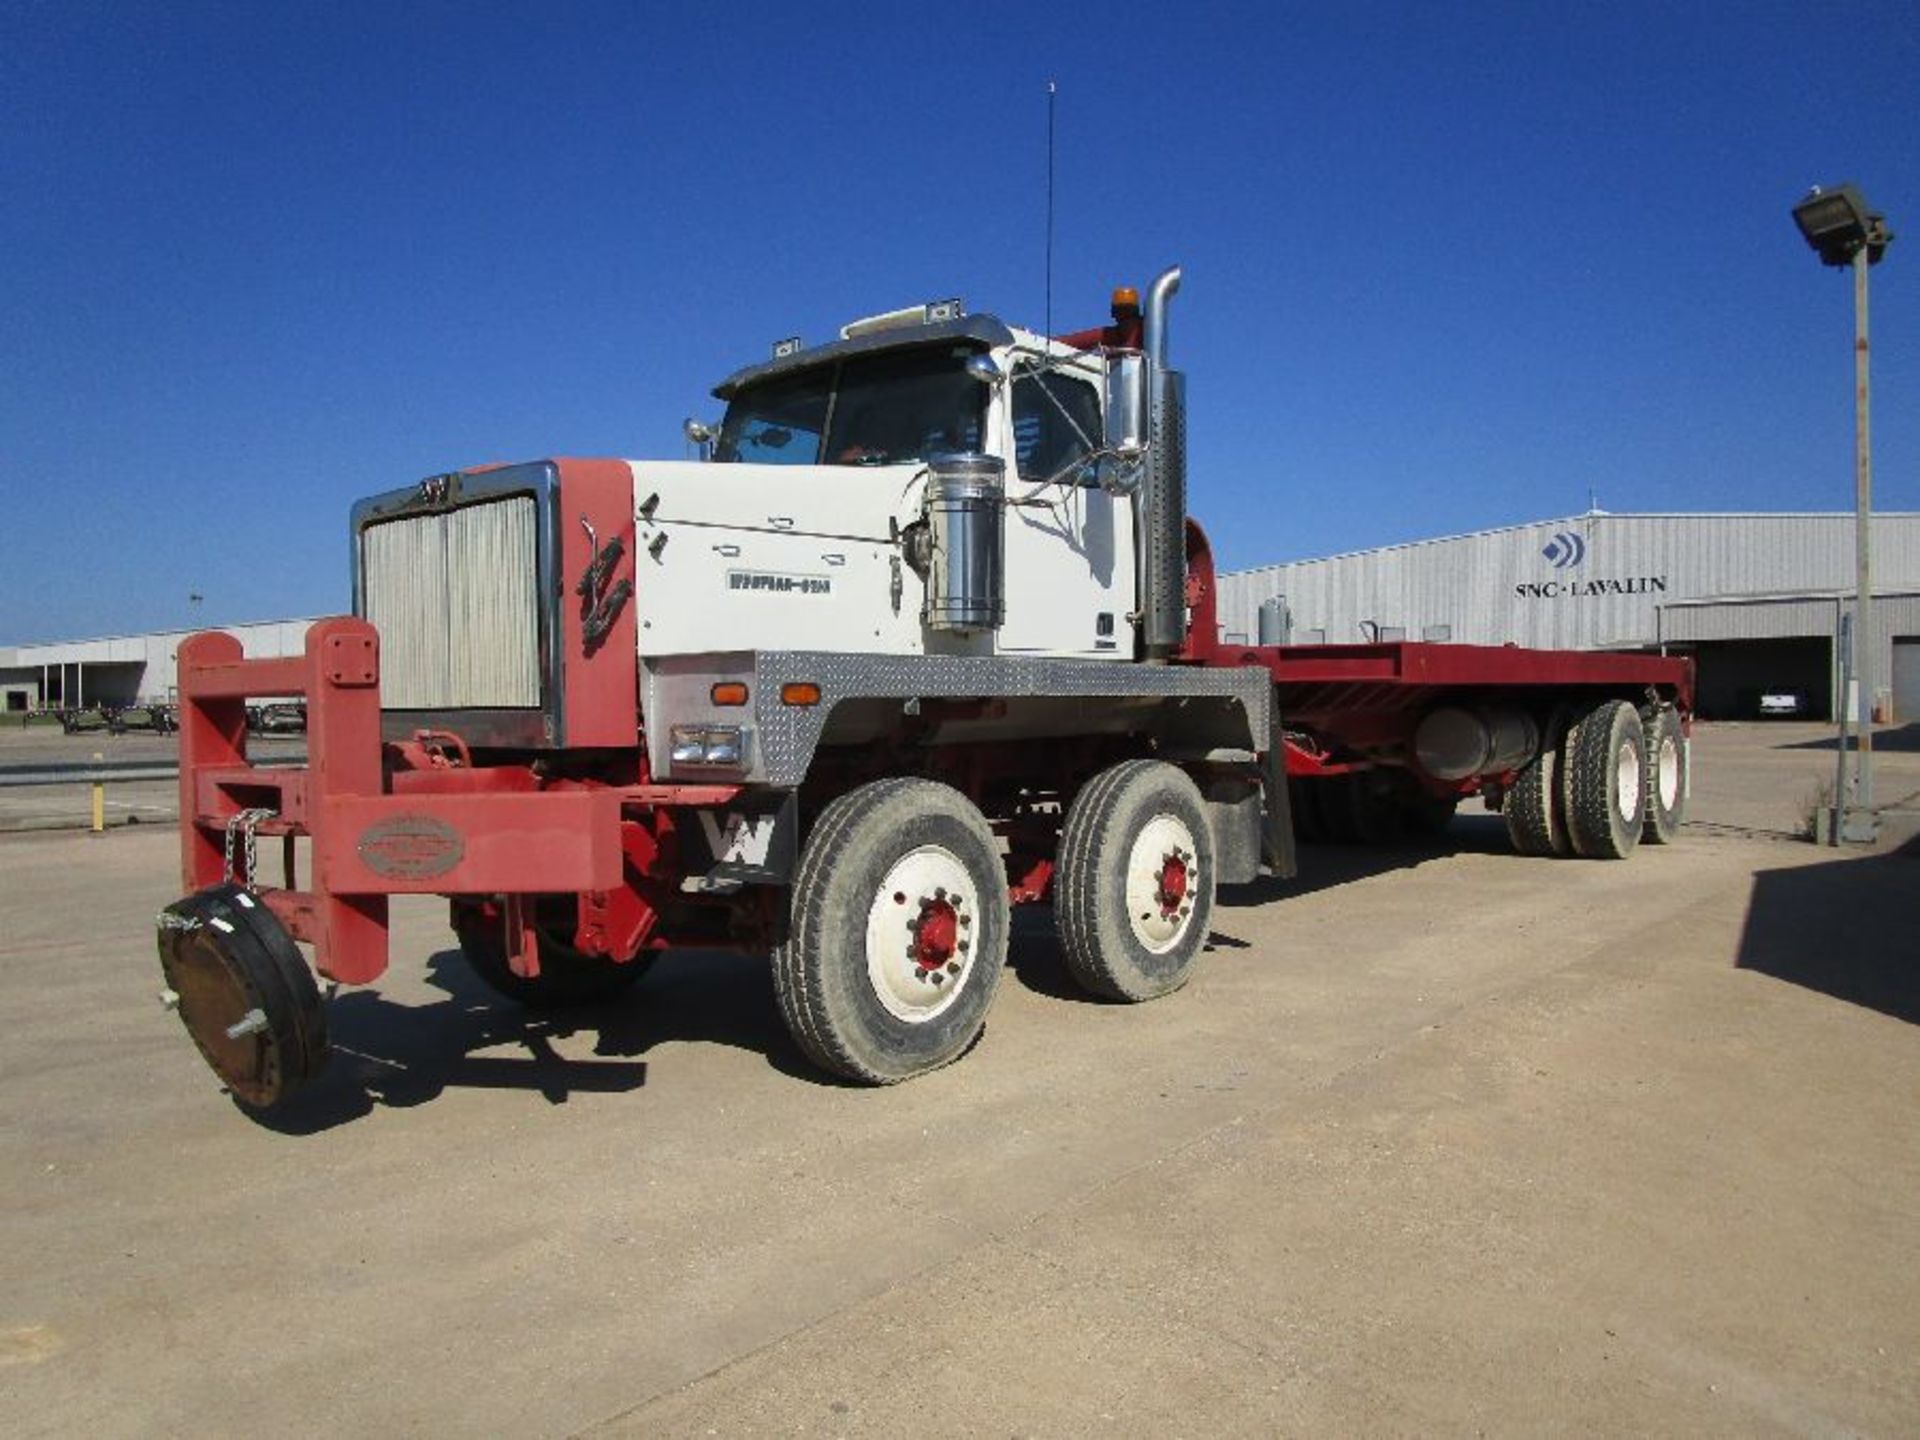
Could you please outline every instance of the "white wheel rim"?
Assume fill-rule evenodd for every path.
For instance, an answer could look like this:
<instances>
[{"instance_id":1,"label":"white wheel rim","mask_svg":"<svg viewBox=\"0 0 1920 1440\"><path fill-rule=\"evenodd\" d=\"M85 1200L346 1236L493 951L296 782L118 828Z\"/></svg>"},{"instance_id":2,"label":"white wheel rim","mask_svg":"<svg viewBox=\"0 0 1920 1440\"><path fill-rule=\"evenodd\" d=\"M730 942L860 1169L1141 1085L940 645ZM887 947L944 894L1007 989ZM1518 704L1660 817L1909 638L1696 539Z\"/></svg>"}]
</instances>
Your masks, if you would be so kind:
<instances>
[{"instance_id":1,"label":"white wheel rim","mask_svg":"<svg viewBox=\"0 0 1920 1440\"><path fill-rule=\"evenodd\" d=\"M1681 771L1679 746L1673 735L1664 735L1661 740L1658 751L1656 772L1660 807L1665 812L1671 813L1677 805L1681 783Z\"/></svg>"},{"instance_id":2,"label":"white wheel rim","mask_svg":"<svg viewBox=\"0 0 1920 1440\"><path fill-rule=\"evenodd\" d=\"M1125 890L1128 919L1135 938L1151 953L1164 953L1178 945L1192 924L1196 898L1200 892L1201 876L1195 841L1189 828L1175 815L1159 814L1140 830L1128 852L1125 875Z\"/></svg>"},{"instance_id":3,"label":"white wheel rim","mask_svg":"<svg viewBox=\"0 0 1920 1440\"><path fill-rule=\"evenodd\" d=\"M1618 808L1622 819L1630 823L1639 818L1643 789L1641 758L1638 748L1631 743L1622 743L1616 758L1616 792Z\"/></svg>"},{"instance_id":4,"label":"white wheel rim","mask_svg":"<svg viewBox=\"0 0 1920 1440\"><path fill-rule=\"evenodd\" d=\"M940 846L921 846L895 861L871 901L865 937L868 976L875 995L889 1014L915 1025L933 1020L953 1005L971 977L981 906L977 886L957 856Z\"/></svg>"}]
</instances>

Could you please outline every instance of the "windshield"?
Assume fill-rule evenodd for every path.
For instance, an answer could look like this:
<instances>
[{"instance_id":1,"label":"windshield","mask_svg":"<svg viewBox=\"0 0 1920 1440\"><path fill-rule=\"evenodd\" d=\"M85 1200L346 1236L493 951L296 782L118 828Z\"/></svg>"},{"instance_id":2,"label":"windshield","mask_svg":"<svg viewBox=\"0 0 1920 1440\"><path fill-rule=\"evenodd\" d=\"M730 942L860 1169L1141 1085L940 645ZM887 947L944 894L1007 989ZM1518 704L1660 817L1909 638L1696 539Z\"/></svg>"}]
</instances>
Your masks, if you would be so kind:
<instances>
[{"instance_id":1,"label":"windshield","mask_svg":"<svg viewBox=\"0 0 1920 1440\"><path fill-rule=\"evenodd\" d=\"M976 351L968 347L922 347L854 357L841 363L768 380L737 393L729 405L714 454L717 461L802 465L823 464L874 465L920 461L935 453L980 450L987 388L964 370L965 359Z\"/></svg>"}]
</instances>

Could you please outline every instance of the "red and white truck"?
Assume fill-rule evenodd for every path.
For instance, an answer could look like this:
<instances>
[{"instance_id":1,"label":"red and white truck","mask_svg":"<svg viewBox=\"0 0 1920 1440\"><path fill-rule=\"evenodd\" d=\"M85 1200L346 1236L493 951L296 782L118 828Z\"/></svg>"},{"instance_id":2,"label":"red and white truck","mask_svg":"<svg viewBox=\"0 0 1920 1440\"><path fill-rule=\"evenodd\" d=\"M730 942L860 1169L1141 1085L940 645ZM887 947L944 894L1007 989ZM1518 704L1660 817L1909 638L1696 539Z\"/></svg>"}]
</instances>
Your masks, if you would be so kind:
<instances>
[{"instance_id":1,"label":"red and white truck","mask_svg":"<svg viewBox=\"0 0 1920 1440\"><path fill-rule=\"evenodd\" d=\"M1221 643L1208 542L1186 513L1184 378L1168 362L1168 312L1181 272L1169 269L1146 292L1115 291L1110 325L1051 338L942 302L857 321L818 347L788 341L716 387L727 409L716 430L688 422L698 461L555 460L453 471L359 503L352 513L354 615L314 624L301 657L246 659L230 636L197 634L178 653L183 898L159 917L165 998L240 1104L265 1110L293 1096L326 1062L325 1006L314 980L366 985L387 968L389 896L444 895L463 954L488 985L529 1006L603 1000L640 978L659 950L706 947L769 953L781 1012L803 1052L824 1069L864 1083L898 1082L959 1057L978 1036L1005 965L1011 905L1050 901L1066 966L1094 994L1138 1002L1179 988L1207 939L1217 887L1294 874L1294 836L1370 839L1442 823L1468 794L1502 810L1519 851L1615 858L1673 835L1684 807L1692 678L1687 662L1653 656L1406 643L1261 647ZM309 759L303 768L256 768L247 757L246 703L262 694L305 698Z\"/></svg>"}]
</instances>

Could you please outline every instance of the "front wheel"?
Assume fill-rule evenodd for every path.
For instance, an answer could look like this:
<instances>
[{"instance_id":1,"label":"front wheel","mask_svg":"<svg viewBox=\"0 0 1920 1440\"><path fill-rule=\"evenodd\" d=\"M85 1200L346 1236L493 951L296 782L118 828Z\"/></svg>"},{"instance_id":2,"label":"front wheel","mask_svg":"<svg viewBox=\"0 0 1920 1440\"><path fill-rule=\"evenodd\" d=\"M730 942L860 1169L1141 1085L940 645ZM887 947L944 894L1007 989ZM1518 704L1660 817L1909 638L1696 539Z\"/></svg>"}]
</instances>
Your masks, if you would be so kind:
<instances>
[{"instance_id":1,"label":"front wheel","mask_svg":"<svg viewBox=\"0 0 1920 1440\"><path fill-rule=\"evenodd\" d=\"M894 1084L958 1059L980 1033L1004 967L1009 936L1009 901L1004 869L992 831L979 811L959 792L930 780L900 778L871 782L835 800L823 810L808 837L793 885L788 937L774 952L774 982L782 1014L795 1040L813 1062L835 1074L870 1085Z\"/></svg>"},{"instance_id":2,"label":"front wheel","mask_svg":"<svg viewBox=\"0 0 1920 1440\"><path fill-rule=\"evenodd\" d=\"M1113 999L1138 1003L1184 986L1209 932L1215 892L1213 834L1200 793L1187 774L1164 762L1132 759L1102 772L1084 785L1067 812L1060 841L1054 912L1064 958L1073 977L1090 992Z\"/></svg>"}]
</instances>

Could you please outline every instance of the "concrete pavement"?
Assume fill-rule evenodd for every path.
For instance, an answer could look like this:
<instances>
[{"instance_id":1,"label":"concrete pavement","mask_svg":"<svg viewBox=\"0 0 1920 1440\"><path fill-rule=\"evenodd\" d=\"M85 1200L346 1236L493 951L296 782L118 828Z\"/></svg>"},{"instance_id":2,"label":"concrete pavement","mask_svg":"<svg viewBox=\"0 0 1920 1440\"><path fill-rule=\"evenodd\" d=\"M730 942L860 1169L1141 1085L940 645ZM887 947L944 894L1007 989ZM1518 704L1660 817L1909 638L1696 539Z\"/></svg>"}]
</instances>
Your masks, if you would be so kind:
<instances>
[{"instance_id":1,"label":"concrete pavement","mask_svg":"<svg viewBox=\"0 0 1920 1440\"><path fill-rule=\"evenodd\" d=\"M1790 842L1799 774L1832 766L1782 730L1705 734L1693 830L1620 866L1514 858L1492 817L1461 816L1442 845L1384 853L1309 849L1303 879L1221 908L1199 978L1176 997L1134 1009L1085 1003L1068 986L1041 913L1021 916L1014 962L980 1046L950 1070L885 1092L821 1084L780 1031L765 965L734 957L672 956L621 1004L559 1022L530 1020L467 977L433 902L403 906L388 978L333 1002L336 1063L310 1104L279 1130L253 1125L224 1101L175 1022L156 1007L150 920L174 887L170 833L0 836L0 1024L0 1398L15 1433L819 1434L1664 1431L1903 1434L1920 1426L1918 1047L1913 858L1843 854Z\"/></svg>"}]
</instances>

